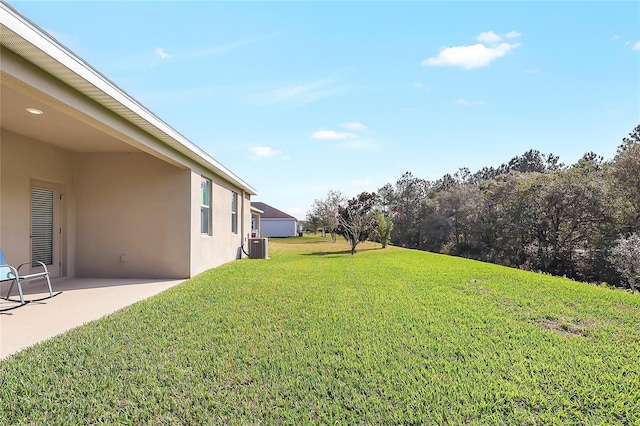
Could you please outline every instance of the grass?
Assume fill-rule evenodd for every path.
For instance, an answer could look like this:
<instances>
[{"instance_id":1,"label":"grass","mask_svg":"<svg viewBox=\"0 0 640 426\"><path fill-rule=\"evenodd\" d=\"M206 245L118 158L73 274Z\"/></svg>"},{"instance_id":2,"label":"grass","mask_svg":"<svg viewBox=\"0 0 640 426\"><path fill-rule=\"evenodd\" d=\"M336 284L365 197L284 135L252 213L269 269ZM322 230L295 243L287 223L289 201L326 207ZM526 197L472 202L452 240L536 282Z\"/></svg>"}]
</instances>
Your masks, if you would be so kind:
<instances>
[{"instance_id":1,"label":"grass","mask_svg":"<svg viewBox=\"0 0 640 426\"><path fill-rule=\"evenodd\" d=\"M207 272L161 294L0 361L0 424L492 424L640 424L640 296L479 262L366 243L354 257L345 242L331 243L322 238L308 237L269 241L270 260L241 260Z\"/></svg>"}]
</instances>

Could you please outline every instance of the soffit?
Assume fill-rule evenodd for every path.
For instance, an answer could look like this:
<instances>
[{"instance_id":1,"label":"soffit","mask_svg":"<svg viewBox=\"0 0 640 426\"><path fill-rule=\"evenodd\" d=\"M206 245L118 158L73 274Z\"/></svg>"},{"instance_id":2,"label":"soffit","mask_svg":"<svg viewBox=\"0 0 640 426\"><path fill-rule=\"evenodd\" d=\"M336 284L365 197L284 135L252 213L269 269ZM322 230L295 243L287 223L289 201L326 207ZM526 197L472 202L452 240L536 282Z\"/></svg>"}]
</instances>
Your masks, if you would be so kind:
<instances>
[{"instance_id":1,"label":"soffit","mask_svg":"<svg viewBox=\"0 0 640 426\"><path fill-rule=\"evenodd\" d=\"M0 123L3 128L19 134L75 152L132 152L139 151L135 147L122 141L115 137L97 129L79 118L64 113L61 109L52 107L43 93L30 93L11 86L8 82L8 76L3 76L0 88ZM34 115L26 111L27 108L37 108L45 113L41 115Z\"/></svg>"}]
</instances>

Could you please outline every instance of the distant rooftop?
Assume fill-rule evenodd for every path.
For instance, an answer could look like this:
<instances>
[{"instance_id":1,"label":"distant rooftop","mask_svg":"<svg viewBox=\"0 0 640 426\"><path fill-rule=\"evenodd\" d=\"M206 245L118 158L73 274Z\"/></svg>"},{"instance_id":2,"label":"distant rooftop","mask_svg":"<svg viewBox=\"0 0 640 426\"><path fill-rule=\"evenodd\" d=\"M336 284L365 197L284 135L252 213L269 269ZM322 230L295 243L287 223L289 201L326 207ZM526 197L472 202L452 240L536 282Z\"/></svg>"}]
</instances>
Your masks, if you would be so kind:
<instances>
[{"instance_id":1,"label":"distant rooftop","mask_svg":"<svg viewBox=\"0 0 640 426\"><path fill-rule=\"evenodd\" d=\"M296 218L269 205L261 202L251 202L251 206L256 208L262 211L261 218L284 219L293 219L297 220Z\"/></svg>"}]
</instances>

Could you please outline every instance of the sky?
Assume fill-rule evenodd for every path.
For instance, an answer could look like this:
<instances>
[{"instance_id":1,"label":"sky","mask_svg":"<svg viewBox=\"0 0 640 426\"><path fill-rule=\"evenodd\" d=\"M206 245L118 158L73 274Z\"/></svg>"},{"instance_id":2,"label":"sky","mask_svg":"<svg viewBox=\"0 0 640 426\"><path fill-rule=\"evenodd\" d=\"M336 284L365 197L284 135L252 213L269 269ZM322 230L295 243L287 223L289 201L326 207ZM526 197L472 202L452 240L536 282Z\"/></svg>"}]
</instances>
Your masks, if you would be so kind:
<instances>
[{"instance_id":1,"label":"sky","mask_svg":"<svg viewBox=\"0 0 640 426\"><path fill-rule=\"evenodd\" d=\"M303 220L315 199L323 199L331 189L350 197L394 183L406 171L421 179L436 180L465 166L474 172L486 166L497 166L531 149L556 155L569 166L590 150L610 160L625 137L640 123L640 2L540 1L407 2L178 1L8 1L10 5L66 46L165 122L257 190L254 198Z\"/></svg>"}]
</instances>

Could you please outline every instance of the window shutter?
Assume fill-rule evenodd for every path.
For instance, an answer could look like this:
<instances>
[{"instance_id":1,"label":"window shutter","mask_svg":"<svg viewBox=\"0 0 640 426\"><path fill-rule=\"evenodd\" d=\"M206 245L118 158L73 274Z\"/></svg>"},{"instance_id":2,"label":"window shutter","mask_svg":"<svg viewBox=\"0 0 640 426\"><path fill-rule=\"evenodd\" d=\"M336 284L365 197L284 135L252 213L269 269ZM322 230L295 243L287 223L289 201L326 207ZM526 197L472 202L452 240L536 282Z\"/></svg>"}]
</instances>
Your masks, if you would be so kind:
<instances>
[{"instance_id":1,"label":"window shutter","mask_svg":"<svg viewBox=\"0 0 640 426\"><path fill-rule=\"evenodd\" d=\"M47 265L53 265L53 260L54 221L54 191L52 190L37 188L32 188L31 234L31 242L32 262L40 261Z\"/></svg>"}]
</instances>

